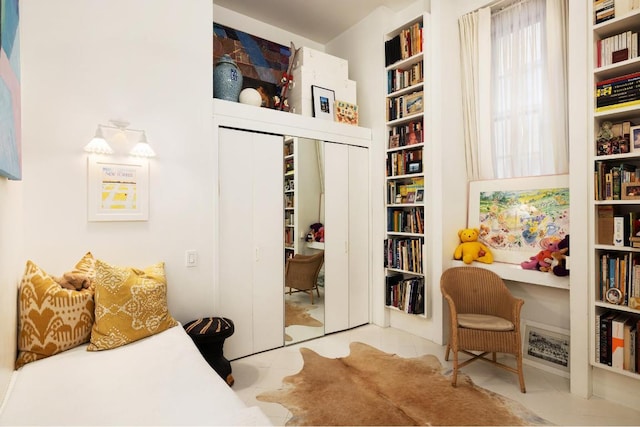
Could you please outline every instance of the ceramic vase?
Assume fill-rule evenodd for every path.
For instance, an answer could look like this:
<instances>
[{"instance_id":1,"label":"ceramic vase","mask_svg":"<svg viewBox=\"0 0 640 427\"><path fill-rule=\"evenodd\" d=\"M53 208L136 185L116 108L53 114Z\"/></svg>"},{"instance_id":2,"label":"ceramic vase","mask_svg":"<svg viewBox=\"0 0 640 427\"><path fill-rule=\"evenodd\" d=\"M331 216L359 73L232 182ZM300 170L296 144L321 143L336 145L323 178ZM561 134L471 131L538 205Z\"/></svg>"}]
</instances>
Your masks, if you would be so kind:
<instances>
[{"instance_id":1,"label":"ceramic vase","mask_svg":"<svg viewBox=\"0 0 640 427\"><path fill-rule=\"evenodd\" d=\"M238 102L240 92L242 88L242 73L233 60L228 54L224 54L218 61L214 70L214 97L235 102Z\"/></svg>"}]
</instances>

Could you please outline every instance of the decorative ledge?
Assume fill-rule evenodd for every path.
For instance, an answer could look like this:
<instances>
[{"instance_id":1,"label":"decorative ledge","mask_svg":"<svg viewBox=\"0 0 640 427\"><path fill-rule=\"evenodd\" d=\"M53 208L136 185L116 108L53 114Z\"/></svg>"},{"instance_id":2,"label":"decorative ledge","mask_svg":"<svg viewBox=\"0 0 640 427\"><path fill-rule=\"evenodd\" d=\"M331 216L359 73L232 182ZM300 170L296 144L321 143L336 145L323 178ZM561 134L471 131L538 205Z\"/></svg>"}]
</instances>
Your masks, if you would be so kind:
<instances>
[{"instance_id":1,"label":"decorative ledge","mask_svg":"<svg viewBox=\"0 0 640 427\"><path fill-rule=\"evenodd\" d=\"M306 242L307 247L310 248L322 250L324 250L325 246L324 242L318 242L312 241L314 242Z\"/></svg>"},{"instance_id":2,"label":"decorative ledge","mask_svg":"<svg viewBox=\"0 0 640 427\"><path fill-rule=\"evenodd\" d=\"M494 272L505 280L513 281L568 290L570 281L568 276L562 277L554 275L553 273L522 269L519 265L496 262L492 264L486 264L478 262L474 262L469 266L484 268ZM451 260L450 267L468 266L463 261L455 260Z\"/></svg>"}]
</instances>

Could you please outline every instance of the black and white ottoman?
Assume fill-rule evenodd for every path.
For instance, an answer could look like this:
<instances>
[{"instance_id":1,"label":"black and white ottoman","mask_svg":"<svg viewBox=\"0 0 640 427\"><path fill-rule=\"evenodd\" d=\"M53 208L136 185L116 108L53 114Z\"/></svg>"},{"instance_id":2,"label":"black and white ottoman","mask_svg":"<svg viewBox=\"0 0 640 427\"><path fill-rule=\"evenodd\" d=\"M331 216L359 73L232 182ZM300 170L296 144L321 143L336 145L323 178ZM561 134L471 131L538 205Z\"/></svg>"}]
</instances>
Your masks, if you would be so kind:
<instances>
[{"instance_id":1,"label":"black and white ottoman","mask_svg":"<svg viewBox=\"0 0 640 427\"><path fill-rule=\"evenodd\" d=\"M223 350L224 340L234 334L234 324L230 319L219 317L206 317L191 321L184 325L184 329L192 339L202 355L212 368L226 381L229 386L233 386L234 380L230 362L224 357Z\"/></svg>"}]
</instances>

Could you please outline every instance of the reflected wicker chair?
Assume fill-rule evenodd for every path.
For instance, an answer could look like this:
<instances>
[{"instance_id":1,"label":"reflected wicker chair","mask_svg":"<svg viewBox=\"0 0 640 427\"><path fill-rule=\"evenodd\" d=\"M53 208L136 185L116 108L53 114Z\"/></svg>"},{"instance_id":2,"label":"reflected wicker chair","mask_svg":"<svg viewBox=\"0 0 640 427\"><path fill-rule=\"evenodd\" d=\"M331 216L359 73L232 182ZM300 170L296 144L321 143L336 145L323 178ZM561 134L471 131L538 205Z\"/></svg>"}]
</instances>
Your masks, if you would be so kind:
<instances>
[{"instance_id":1,"label":"reflected wicker chair","mask_svg":"<svg viewBox=\"0 0 640 427\"><path fill-rule=\"evenodd\" d=\"M309 293L312 305L314 302L313 290L317 292L318 298L320 295L318 285L318 276L324 261L324 250L314 255L307 255L295 254L294 257L287 259L285 274L285 286L289 288L288 293L297 292L304 292Z\"/></svg>"},{"instance_id":2,"label":"reflected wicker chair","mask_svg":"<svg viewBox=\"0 0 640 427\"><path fill-rule=\"evenodd\" d=\"M501 277L489 270L477 267L452 267L442 273L440 284L441 292L448 303L450 311L450 335L446 349L445 360L449 361L449 352L453 350L453 364L452 385L456 387L458 370L476 360L484 360L509 371L518 374L521 392L526 393L522 364L522 347L520 329L520 313L524 300L512 296ZM512 354L516 359L516 369L496 361L496 352ZM458 352L462 352L473 357L460 363L458 359ZM491 352L492 358L484 357Z\"/></svg>"}]
</instances>

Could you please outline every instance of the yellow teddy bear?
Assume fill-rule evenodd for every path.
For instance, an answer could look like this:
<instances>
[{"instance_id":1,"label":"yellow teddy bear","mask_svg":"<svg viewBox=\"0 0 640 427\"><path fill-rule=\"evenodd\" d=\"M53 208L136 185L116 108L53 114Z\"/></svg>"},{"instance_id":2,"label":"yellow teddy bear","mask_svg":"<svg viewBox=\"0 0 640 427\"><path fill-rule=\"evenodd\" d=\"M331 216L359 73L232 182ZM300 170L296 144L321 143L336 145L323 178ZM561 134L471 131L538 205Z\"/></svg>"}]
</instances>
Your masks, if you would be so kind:
<instances>
[{"instance_id":1,"label":"yellow teddy bear","mask_svg":"<svg viewBox=\"0 0 640 427\"><path fill-rule=\"evenodd\" d=\"M461 242L457 247L454 253L454 259L458 260L462 259L465 264L471 264L474 260L480 262L489 264L493 263L493 257L488 247L477 240L479 236L479 229L475 228L468 228L466 229L461 229L458 233Z\"/></svg>"}]
</instances>

